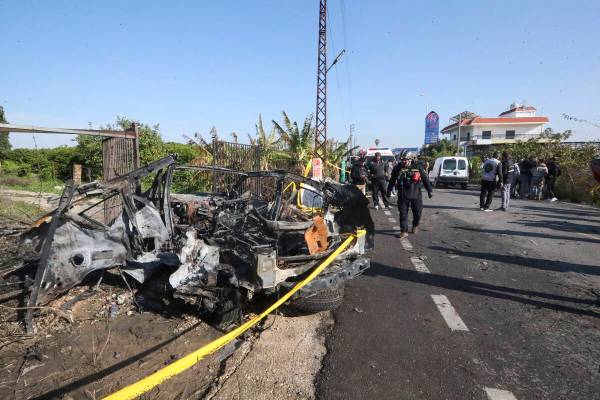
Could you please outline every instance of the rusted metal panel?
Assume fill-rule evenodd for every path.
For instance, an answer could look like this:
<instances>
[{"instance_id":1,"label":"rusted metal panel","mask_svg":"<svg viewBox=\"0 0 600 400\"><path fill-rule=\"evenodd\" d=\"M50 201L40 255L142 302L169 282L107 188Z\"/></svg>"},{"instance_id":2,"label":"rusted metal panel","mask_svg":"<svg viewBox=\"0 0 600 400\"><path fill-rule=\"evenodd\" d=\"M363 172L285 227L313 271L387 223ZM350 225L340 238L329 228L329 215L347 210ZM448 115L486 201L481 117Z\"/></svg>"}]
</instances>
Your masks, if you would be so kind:
<instances>
[{"instance_id":1,"label":"rusted metal panel","mask_svg":"<svg viewBox=\"0 0 600 400\"><path fill-rule=\"evenodd\" d=\"M213 166L226 168L241 171L256 171L260 170L260 147L252 145L228 142L213 139ZM213 191L217 192L229 190L237 181L238 177L237 175L215 170L213 173ZM245 183L241 190L244 191L251 191L259 196L261 190L259 178L251 181Z\"/></svg>"},{"instance_id":2,"label":"rusted metal panel","mask_svg":"<svg viewBox=\"0 0 600 400\"><path fill-rule=\"evenodd\" d=\"M103 163L103 180L109 180L126 174L139 167L139 146L137 126L134 124L128 131L132 138L117 138L113 137L104 139L102 143ZM109 223L122 213L122 206L121 199L115 196L107 200L104 204L104 222Z\"/></svg>"}]
</instances>

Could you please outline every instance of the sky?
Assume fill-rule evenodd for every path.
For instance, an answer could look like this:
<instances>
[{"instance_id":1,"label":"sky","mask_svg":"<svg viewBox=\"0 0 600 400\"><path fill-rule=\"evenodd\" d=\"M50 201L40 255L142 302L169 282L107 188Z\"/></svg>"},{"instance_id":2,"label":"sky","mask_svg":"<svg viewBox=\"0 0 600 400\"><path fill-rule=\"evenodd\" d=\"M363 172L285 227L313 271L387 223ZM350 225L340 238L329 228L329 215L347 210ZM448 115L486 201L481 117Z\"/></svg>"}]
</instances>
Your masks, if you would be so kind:
<instances>
[{"instance_id":1,"label":"sky","mask_svg":"<svg viewBox=\"0 0 600 400\"><path fill-rule=\"evenodd\" d=\"M56 127L95 128L112 123L118 115L153 125L158 123L164 140L183 142L197 132L207 137L213 125L225 140L235 131L242 140L254 132L259 113L269 126L272 119L280 121L283 110L299 123L315 111L318 9L318 0L138 1L52 1L0 0L0 102L10 123ZM563 119L563 113L600 124L600 1L464 1L328 0L328 61L344 48L347 52L328 74L328 136L345 140L352 124L358 145L369 146L378 138L383 147L419 146L423 143L425 111L437 111L443 127L451 116L467 109L483 116L496 116L515 101L538 107L538 115L548 116L553 130L574 130L573 140L600 140L600 128ZM49 147L72 144L72 136L11 134L11 143L16 147Z\"/></svg>"}]
</instances>

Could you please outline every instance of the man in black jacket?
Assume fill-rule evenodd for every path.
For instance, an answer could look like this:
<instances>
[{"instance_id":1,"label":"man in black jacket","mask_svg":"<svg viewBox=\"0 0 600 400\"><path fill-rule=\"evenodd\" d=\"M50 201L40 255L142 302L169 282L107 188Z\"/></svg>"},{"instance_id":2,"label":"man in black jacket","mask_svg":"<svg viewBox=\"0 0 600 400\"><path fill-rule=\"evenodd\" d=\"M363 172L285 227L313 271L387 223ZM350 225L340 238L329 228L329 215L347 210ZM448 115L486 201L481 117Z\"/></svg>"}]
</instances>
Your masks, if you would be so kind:
<instances>
[{"instance_id":1,"label":"man in black jacket","mask_svg":"<svg viewBox=\"0 0 600 400\"><path fill-rule=\"evenodd\" d=\"M547 196L549 201L553 202L558 200L555 194L555 185L556 181L561 174L561 170L559 165L553 156L547 164L548 172L546 178Z\"/></svg>"},{"instance_id":2,"label":"man in black jacket","mask_svg":"<svg viewBox=\"0 0 600 400\"><path fill-rule=\"evenodd\" d=\"M391 193L386 196L386 175L385 177L386 163L381 159L381 154L377 151L373 160L369 164L368 169L369 169L372 187L373 199L375 209L379 209L379 194L381 194L383 202L384 202L385 208L389 208L389 204L388 197Z\"/></svg>"},{"instance_id":3,"label":"man in black jacket","mask_svg":"<svg viewBox=\"0 0 600 400\"><path fill-rule=\"evenodd\" d=\"M423 207L422 192L421 187L424 186L428 193L429 198L432 198L432 188L426 173L422 167L407 157L402 157L400 161L394 168L391 175L388 187L388 193L396 184L398 200L398 206L400 217L400 238L404 238L408 236L408 212L409 206L412 210L413 218L412 233L417 233Z\"/></svg>"},{"instance_id":4,"label":"man in black jacket","mask_svg":"<svg viewBox=\"0 0 600 400\"><path fill-rule=\"evenodd\" d=\"M350 177L351 179L351 183L359 188L363 194L366 194L366 187L367 171L365 165L365 159L364 154L360 154L359 158L355 159L352 165Z\"/></svg>"},{"instance_id":5,"label":"man in black jacket","mask_svg":"<svg viewBox=\"0 0 600 400\"><path fill-rule=\"evenodd\" d=\"M523 199L527 199L530 189L531 178L532 174L531 173L531 169L533 168L532 161L531 162L532 157L528 157L530 158L525 158L519 163L520 175L519 198Z\"/></svg>"}]
</instances>

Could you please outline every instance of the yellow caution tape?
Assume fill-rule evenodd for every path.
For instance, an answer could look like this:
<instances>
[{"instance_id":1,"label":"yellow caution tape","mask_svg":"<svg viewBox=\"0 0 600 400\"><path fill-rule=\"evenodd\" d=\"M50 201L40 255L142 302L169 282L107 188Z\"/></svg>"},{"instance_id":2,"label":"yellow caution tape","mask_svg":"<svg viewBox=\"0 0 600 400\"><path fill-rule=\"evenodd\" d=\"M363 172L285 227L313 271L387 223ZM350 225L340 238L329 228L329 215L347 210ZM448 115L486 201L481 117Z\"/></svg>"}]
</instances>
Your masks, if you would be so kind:
<instances>
[{"instance_id":1,"label":"yellow caution tape","mask_svg":"<svg viewBox=\"0 0 600 400\"><path fill-rule=\"evenodd\" d=\"M338 257L350 244L356 238L365 235L366 231L362 230L358 230L356 234L351 235L308 276L272 305L260 314L237 328L206 345L163 368L149 376L118 391L105 397L104 400L124 400L133 399L147 392L166 380L181 373L224 346L258 323L268 315L290 299L293 294L310 282Z\"/></svg>"}]
</instances>

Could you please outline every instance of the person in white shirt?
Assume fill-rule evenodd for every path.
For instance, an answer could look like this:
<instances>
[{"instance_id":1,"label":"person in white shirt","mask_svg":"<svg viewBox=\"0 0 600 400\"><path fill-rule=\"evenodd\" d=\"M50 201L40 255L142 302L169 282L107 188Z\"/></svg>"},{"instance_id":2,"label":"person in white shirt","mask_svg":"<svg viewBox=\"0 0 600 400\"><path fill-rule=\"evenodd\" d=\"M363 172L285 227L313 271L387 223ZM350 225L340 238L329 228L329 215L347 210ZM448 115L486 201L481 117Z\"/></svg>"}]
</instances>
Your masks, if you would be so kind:
<instances>
[{"instance_id":1,"label":"person in white shirt","mask_svg":"<svg viewBox=\"0 0 600 400\"><path fill-rule=\"evenodd\" d=\"M494 211L490 208L492 201L494 192L496 191L498 184L502 185L501 174L501 162L498 160L499 152L495 151L493 157L485 160L482 166L482 176L480 198L480 209L483 211Z\"/></svg>"}]
</instances>

